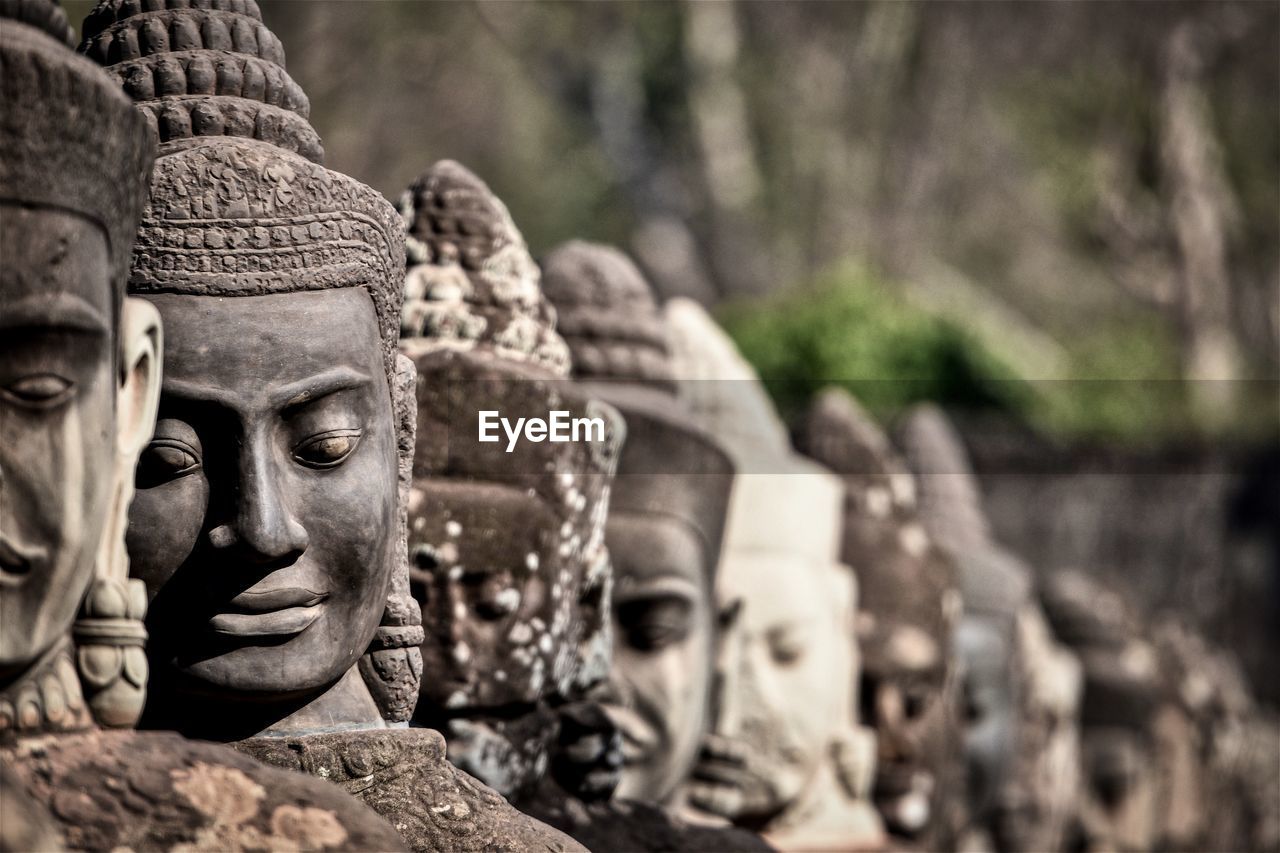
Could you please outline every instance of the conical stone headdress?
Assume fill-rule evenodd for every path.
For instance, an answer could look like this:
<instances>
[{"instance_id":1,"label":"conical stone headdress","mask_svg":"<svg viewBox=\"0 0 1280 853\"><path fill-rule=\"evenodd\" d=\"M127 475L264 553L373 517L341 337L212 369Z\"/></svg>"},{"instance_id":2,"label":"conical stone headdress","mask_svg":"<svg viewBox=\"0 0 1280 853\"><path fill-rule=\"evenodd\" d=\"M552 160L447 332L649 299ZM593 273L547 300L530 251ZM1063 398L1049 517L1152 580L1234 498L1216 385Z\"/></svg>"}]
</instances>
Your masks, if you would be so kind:
<instances>
[{"instance_id":1,"label":"conical stone headdress","mask_svg":"<svg viewBox=\"0 0 1280 853\"><path fill-rule=\"evenodd\" d=\"M404 261L403 227L393 207L375 191L352 178L323 168L320 139L309 123L307 97L284 70L284 52L278 38L265 27L255 0L101 0L86 20L80 51L106 66L153 128L160 143L149 199L136 240L129 277L130 293L170 293L232 297L362 286L372 299L380 329L384 362L399 434L401 542L410 485L414 422L412 365L399 359L397 347ZM407 565L393 567L392 583L381 626L359 666L386 720L397 722L409 719L420 679L420 613L409 592Z\"/></svg>"},{"instance_id":2,"label":"conical stone headdress","mask_svg":"<svg viewBox=\"0 0 1280 853\"><path fill-rule=\"evenodd\" d=\"M728 450L736 471L725 538L725 548L779 552L804 556L816 565L831 566L838 561L843 488L836 476L792 451L786 430L755 370L741 355L730 338L701 306L688 298L674 298L663 308L674 355L671 372L680 382L678 390L696 421Z\"/></svg>"},{"instance_id":3,"label":"conical stone headdress","mask_svg":"<svg viewBox=\"0 0 1280 853\"><path fill-rule=\"evenodd\" d=\"M722 444L699 426L677 394L668 330L651 286L629 258L614 247L574 240L557 247L542 259L544 290L557 311L558 327L570 347L574 376L596 395L619 408L627 422L627 437L618 467L612 505L617 511L670 516L689 526L703 545L704 565L712 581L719 561L733 471L732 463Z\"/></svg>"}]
</instances>

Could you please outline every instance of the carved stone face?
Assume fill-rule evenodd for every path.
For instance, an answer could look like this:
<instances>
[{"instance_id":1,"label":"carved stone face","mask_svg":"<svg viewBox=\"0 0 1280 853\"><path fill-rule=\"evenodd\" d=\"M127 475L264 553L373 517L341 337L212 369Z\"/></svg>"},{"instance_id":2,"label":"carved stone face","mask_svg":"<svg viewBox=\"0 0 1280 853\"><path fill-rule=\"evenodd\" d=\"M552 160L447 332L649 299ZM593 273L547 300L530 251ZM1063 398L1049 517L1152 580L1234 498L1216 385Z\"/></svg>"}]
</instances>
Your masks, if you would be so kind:
<instances>
[{"instance_id":1,"label":"carved stone face","mask_svg":"<svg viewBox=\"0 0 1280 853\"><path fill-rule=\"evenodd\" d=\"M351 287L325 291L225 298L186 295L151 295L166 325L166 365L157 432L140 463L128 537L133 574L145 581L152 599L148 622L156 681L179 677L186 689L198 692L273 695L324 688L351 670L374 636L387 597L396 541L396 446L389 395L372 300L363 288Z\"/></svg>"},{"instance_id":2,"label":"carved stone face","mask_svg":"<svg viewBox=\"0 0 1280 853\"><path fill-rule=\"evenodd\" d=\"M941 766L945 760L948 722L948 679L947 650L941 639L913 624L863 610L859 614L859 632L864 656L861 691L862 721L876 730L879 751L874 792L875 803L891 833L911 837L924 833L933 819Z\"/></svg>"},{"instance_id":3,"label":"carved stone face","mask_svg":"<svg viewBox=\"0 0 1280 853\"><path fill-rule=\"evenodd\" d=\"M655 515L611 512L605 533L615 570L613 667L610 678L618 702L605 708L622 731L625 765L617 796L654 802L668 801L692 768L707 722L714 638L714 612L701 545L694 533L680 521Z\"/></svg>"},{"instance_id":4,"label":"carved stone face","mask_svg":"<svg viewBox=\"0 0 1280 853\"><path fill-rule=\"evenodd\" d=\"M838 567L807 563L797 556L757 551L725 555L722 582L743 597L720 654L720 704L715 733L719 738L732 738L741 754L741 770L733 773L741 805L735 817L767 819L800 797L841 728L851 724L853 658L849 610L852 604L848 578L837 575Z\"/></svg>"},{"instance_id":5,"label":"carved stone face","mask_svg":"<svg viewBox=\"0 0 1280 853\"><path fill-rule=\"evenodd\" d=\"M103 232L86 219L62 212L0 204L0 435L0 677L17 673L65 634L90 583L115 484L116 396L113 312L107 245Z\"/></svg>"},{"instance_id":6,"label":"carved stone face","mask_svg":"<svg viewBox=\"0 0 1280 853\"><path fill-rule=\"evenodd\" d=\"M976 814L985 815L995 806L1000 785L1007 779L1013 757L1017 709L1011 654L1011 638L990 621L966 617L961 620L956 636L957 653L964 666L965 749L968 763L968 800Z\"/></svg>"}]
</instances>

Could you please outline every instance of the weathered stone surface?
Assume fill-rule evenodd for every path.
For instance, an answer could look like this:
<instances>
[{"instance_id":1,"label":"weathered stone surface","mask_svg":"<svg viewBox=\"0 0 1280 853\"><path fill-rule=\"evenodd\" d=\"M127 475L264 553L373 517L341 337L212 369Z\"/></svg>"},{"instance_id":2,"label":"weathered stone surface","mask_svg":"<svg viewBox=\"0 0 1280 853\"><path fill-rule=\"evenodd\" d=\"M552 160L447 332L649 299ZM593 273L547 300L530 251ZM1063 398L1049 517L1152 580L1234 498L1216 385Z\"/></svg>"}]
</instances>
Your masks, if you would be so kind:
<instances>
[{"instance_id":1,"label":"weathered stone surface","mask_svg":"<svg viewBox=\"0 0 1280 853\"><path fill-rule=\"evenodd\" d=\"M186 740L168 732L89 732L80 734L25 738L0 749L0 756L31 797L41 803L66 848L81 850L145 849L168 850L405 850L403 841L392 827L358 802L326 782L266 766L221 745Z\"/></svg>"},{"instance_id":2,"label":"weathered stone surface","mask_svg":"<svg viewBox=\"0 0 1280 853\"><path fill-rule=\"evenodd\" d=\"M600 796L607 764L583 767L560 750L562 705L580 702L607 675L610 569L603 536L609 489L623 433L620 415L567 380L568 350L554 328L554 313L540 289L540 273L505 207L478 177L451 160L434 164L405 192L400 209L410 229L401 348L417 365L417 436L409 536L414 593L429 628L422 649L426 674L414 719L446 732L451 760L510 797L534 788L548 772L566 771L565 785L590 785ZM493 412L514 423L519 418L548 419L552 411L601 420L602 434L568 442L481 443L475 439L481 411Z\"/></svg>"},{"instance_id":3,"label":"weathered stone surface","mask_svg":"<svg viewBox=\"0 0 1280 853\"><path fill-rule=\"evenodd\" d=\"M623 800L614 800L585 804L577 800L532 801L525 807L540 819L571 835L591 851L674 851L732 853L750 853L773 850L772 846L755 833L729 826L693 824L676 817L668 810L654 804Z\"/></svg>"},{"instance_id":4,"label":"weathered stone surface","mask_svg":"<svg viewBox=\"0 0 1280 853\"><path fill-rule=\"evenodd\" d=\"M236 743L234 748L268 765L303 772L334 782L390 821L411 849L419 851L578 851L584 849L570 838L515 810L495 791L448 763L444 739L436 732L424 728L381 732L337 732L280 738L253 738Z\"/></svg>"}]
</instances>

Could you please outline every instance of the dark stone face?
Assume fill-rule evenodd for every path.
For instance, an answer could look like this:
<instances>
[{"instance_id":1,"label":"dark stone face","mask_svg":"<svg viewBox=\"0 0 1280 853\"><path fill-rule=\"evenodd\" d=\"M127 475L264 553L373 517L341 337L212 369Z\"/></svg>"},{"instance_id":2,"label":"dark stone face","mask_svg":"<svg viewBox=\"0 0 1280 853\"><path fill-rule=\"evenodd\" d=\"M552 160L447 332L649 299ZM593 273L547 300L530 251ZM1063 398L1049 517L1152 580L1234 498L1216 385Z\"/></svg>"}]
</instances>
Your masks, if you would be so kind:
<instances>
[{"instance_id":1,"label":"dark stone face","mask_svg":"<svg viewBox=\"0 0 1280 853\"><path fill-rule=\"evenodd\" d=\"M701 545L690 529L679 521L655 515L610 513L606 537L615 570L613 667L610 678L618 701L606 709L622 731L625 765L617 796L655 802L667 801L691 771L707 722L714 638L714 612Z\"/></svg>"},{"instance_id":2,"label":"dark stone face","mask_svg":"<svg viewBox=\"0 0 1280 853\"><path fill-rule=\"evenodd\" d=\"M112 500L116 432L113 316L107 245L102 231L84 218L48 209L37 209L0 204L0 457L0 681L21 670L65 634L89 585Z\"/></svg>"},{"instance_id":3,"label":"dark stone face","mask_svg":"<svg viewBox=\"0 0 1280 853\"><path fill-rule=\"evenodd\" d=\"M152 295L165 325L165 371L157 430L139 465L127 541L134 575L145 580L152 600L148 621L155 682L179 678L185 689L212 694L288 695L326 688L351 670L374 636L387 595L396 541L396 446L390 402L372 301L361 287L235 298L178 295Z\"/></svg>"},{"instance_id":4,"label":"dark stone face","mask_svg":"<svg viewBox=\"0 0 1280 853\"><path fill-rule=\"evenodd\" d=\"M859 614L860 623L873 623L870 631L860 631L864 654L861 690L862 720L876 730L878 749L874 798L888 829L895 834L913 838L926 832L934 820L938 789L946 782L941 777L948 754L949 704L953 699L947 661L948 648L941 639L908 622L865 612Z\"/></svg>"}]
</instances>

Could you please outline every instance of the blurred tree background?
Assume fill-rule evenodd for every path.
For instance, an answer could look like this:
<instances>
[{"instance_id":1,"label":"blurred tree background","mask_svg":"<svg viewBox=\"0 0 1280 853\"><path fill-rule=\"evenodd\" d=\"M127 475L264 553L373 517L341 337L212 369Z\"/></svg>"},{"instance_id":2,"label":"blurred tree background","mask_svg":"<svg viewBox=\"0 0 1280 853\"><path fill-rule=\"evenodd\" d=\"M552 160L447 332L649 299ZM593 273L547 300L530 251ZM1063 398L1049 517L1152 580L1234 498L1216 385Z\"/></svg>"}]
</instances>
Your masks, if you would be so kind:
<instances>
[{"instance_id":1,"label":"blurred tree background","mask_svg":"<svg viewBox=\"0 0 1280 853\"><path fill-rule=\"evenodd\" d=\"M431 161L452 156L476 168L508 203L537 253L572 235L616 243L633 252L664 292L725 304L722 317L767 378L779 380L863 380L858 389L884 412L909 397L938 391L1019 408L1050 427L1129 438L1265 412L1264 425L1276 425L1277 403L1232 380L1277 378L1280 362L1280 6L1274 3L542 2L266 2L263 13L290 48L288 67L309 93L330 166L363 178L392 198ZM1030 394L1013 390L1008 379L1121 381L1038 382Z\"/></svg>"},{"instance_id":2,"label":"blurred tree background","mask_svg":"<svg viewBox=\"0 0 1280 853\"><path fill-rule=\"evenodd\" d=\"M393 199L429 163L448 156L472 166L505 199L537 254L572 236L617 243L631 251L665 294L686 294L718 307L730 330L776 389L847 381L883 414L923 394L1003 406L1050 430L1127 439L1205 430L1246 420L1274 433L1280 412L1273 398L1280 364L1280 6L1273 2L752 2L745 0L602 2L260 0L264 16L286 45L289 70L308 93L330 167L363 179ZM90 2L70 0L72 20L81 20Z\"/></svg>"},{"instance_id":3,"label":"blurred tree background","mask_svg":"<svg viewBox=\"0 0 1280 853\"><path fill-rule=\"evenodd\" d=\"M829 381L845 383L882 417L924 397L1000 411L1036 437L1007 442L998 429L967 432L1000 535L1043 570L1083 567L1129 581L1150 608L1175 607L1241 653L1261 688L1280 704L1280 533L1274 525L1280 441L1280 2L906 2L638 1L259 0L265 18L286 45L289 71L308 93L330 167L358 177L392 198L437 158L457 158L479 173L507 203L537 255L571 236L610 242L630 250L665 295L686 294L713 306L786 410ZM1254 450L1224 460L1223 431L1245 431ZM63 0L74 22L84 19L90 0Z\"/></svg>"}]
</instances>

